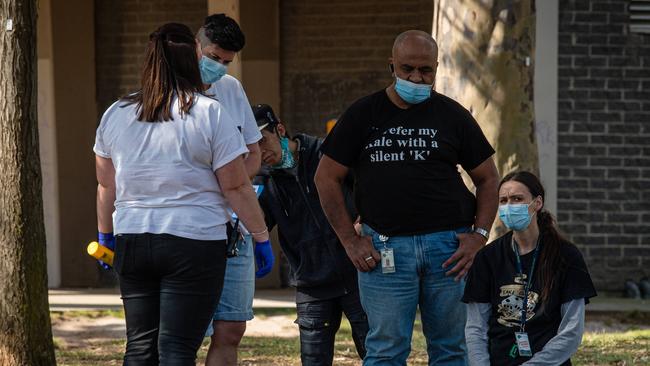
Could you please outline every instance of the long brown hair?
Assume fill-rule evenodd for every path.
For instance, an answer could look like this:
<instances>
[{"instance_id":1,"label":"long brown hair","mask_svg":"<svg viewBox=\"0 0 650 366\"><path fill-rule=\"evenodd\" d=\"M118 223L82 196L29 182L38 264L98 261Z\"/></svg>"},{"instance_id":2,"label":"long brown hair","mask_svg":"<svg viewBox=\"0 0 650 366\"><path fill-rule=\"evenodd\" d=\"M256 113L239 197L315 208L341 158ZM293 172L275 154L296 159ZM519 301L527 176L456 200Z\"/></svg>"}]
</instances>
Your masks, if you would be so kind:
<instances>
[{"instance_id":1,"label":"long brown hair","mask_svg":"<svg viewBox=\"0 0 650 366\"><path fill-rule=\"evenodd\" d=\"M141 76L141 87L139 91L122 98L130 104L138 104L138 121L157 122L173 120L171 111L173 107L174 97L178 97L180 114L188 114L194 103L195 93L202 93L203 86L198 65L196 42L191 30L186 25L177 23L167 23L150 34Z\"/></svg>"},{"instance_id":2,"label":"long brown hair","mask_svg":"<svg viewBox=\"0 0 650 366\"><path fill-rule=\"evenodd\" d=\"M537 272L541 279L542 289L541 298L543 302L547 301L560 273L564 271L566 267L566 262L562 255L561 245L569 245L568 240L559 231L556 226L555 220L551 214L543 207L536 213L536 219L540 232L540 243L542 244ZM507 175L500 181L499 188L507 181L515 181L525 185L534 198L540 196L544 203L545 195L545 191L538 177L531 173L526 171L518 171Z\"/></svg>"}]
</instances>

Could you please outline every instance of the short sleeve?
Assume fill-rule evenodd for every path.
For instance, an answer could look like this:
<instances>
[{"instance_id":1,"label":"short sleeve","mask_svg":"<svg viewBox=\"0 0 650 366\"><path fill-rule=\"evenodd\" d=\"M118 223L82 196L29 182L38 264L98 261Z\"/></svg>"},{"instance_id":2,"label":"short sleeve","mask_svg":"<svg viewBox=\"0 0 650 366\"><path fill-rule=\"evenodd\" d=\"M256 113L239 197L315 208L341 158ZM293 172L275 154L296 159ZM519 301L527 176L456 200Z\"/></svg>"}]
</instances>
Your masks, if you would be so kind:
<instances>
[{"instance_id":1,"label":"short sleeve","mask_svg":"<svg viewBox=\"0 0 650 366\"><path fill-rule=\"evenodd\" d=\"M492 276L488 262L487 247L483 247L477 254L471 267L466 279L466 284L462 301L466 303L491 303L491 282Z\"/></svg>"},{"instance_id":2,"label":"short sleeve","mask_svg":"<svg viewBox=\"0 0 650 366\"><path fill-rule=\"evenodd\" d=\"M572 244L566 243L566 248L564 252L565 260L568 265L560 291L560 302L565 303L570 301L584 298L586 303L588 303L588 299L596 296L597 294L591 278L586 264L580 251Z\"/></svg>"},{"instance_id":3,"label":"short sleeve","mask_svg":"<svg viewBox=\"0 0 650 366\"><path fill-rule=\"evenodd\" d=\"M459 105L461 122L459 124L462 128L461 136L462 140L459 161L465 171L470 171L477 167L487 159L492 156L495 152L485 136L479 125L470 113L465 109Z\"/></svg>"},{"instance_id":4,"label":"short sleeve","mask_svg":"<svg viewBox=\"0 0 650 366\"><path fill-rule=\"evenodd\" d=\"M111 158L110 148L106 142L107 138L105 128L108 120L111 113L109 112L113 109L112 105L104 114L98 127L96 131L95 142L93 149L94 153L98 156L109 159Z\"/></svg>"},{"instance_id":5,"label":"short sleeve","mask_svg":"<svg viewBox=\"0 0 650 366\"><path fill-rule=\"evenodd\" d=\"M368 110L364 117L363 109L358 102L348 108L337 122L323 142L321 146L320 151L325 155L339 163L347 167L355 166L361 152L364 143L363 138L363 133L367 128L367 123L363 122L370 118Z\"/></svg>"},{"instance_id":6,"label":"short sleeve","mask_svg":"<svg viewBox=\"0 0 650 366\"><path fill-rule=\"evenodd\" d=\"M248 99L242 86L238 84L239 88L238 103L238 109L240 114L239 118L241 119L242 123L242 132L245 144L248 145L256 143L262 138L262 136L258 128L252 109L248 103Z\"/></svg>"},{"instance_id":7,"label":"short sleeve","mask_svg":"<svg viewBox=\"0 0 650 366\"><path fill-rule=\"evenodd\" d=\"M210 113L215 115L209 117L213 127L211 145L212 157L212 170L215 171L237 158L239 156L249 152L246 146L243 138L232 119L225 110L219 104L215 103L211 107Z\"/></svg>"}]
</instances>

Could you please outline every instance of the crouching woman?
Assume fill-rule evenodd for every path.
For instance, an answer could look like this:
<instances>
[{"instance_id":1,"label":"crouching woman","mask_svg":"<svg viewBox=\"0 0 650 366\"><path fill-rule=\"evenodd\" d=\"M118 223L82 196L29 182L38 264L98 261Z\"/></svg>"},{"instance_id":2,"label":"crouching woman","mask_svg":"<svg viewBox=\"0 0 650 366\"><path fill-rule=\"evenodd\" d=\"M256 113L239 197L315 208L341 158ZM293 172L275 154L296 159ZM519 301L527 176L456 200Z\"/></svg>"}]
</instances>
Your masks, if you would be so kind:
<instances>
[{"instance_id":1,"label":"crouching woman","mask_svg":"<svg viewBox=\"0 0 650 366\"><path fill-rule=\"evenodd\" d=\"M465 329L470 365L571 365L570 358L577 350L581 342L584 326L585 305L596 293L585 263L579 250L559 233L551 215L544 208L544 190L538 178L529 172L515 172L504 177L499 186L499 217L510 231L478 252L468 276L463 301L468 304L468 317Z\"/></svg>"}]
</instances>

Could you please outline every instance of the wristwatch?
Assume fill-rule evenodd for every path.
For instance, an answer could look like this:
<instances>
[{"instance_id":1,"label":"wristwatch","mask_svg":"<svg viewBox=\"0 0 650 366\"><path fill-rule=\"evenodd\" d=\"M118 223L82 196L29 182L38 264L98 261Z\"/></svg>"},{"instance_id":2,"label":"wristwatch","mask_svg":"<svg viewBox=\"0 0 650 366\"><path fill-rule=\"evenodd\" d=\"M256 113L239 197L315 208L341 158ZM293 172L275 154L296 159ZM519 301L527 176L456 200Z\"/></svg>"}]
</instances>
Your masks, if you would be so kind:
<instances>
[{"instance_id":1,"label":"wristwatch","mask_svg":"<svg viewBox=\"0 0 650 366\"><path fill-rule=\"evenodd\" d=\"M487 240L489 239L489 233L486 229L478 227L474 227L473 232L478 234L482 236Z\"/></svg>"}]
</instances>

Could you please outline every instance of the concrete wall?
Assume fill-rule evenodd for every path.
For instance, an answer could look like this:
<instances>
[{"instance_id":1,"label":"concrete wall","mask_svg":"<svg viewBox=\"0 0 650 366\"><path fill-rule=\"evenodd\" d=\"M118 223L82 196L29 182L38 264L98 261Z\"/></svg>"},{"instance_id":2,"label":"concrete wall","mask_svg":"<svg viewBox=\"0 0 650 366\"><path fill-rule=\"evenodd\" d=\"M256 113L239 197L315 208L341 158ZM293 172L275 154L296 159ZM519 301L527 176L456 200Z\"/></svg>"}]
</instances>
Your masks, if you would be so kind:
<instances>
[{"instance_id":1,"label":"concrete wall","mask_svg":"<svg viewBox=\"0 0 650 366\"><path fill-rule=\"evenodd\" d=\"M555 97L558 93L558 40L559 0L545 0L536 2L536 24L534 86L534 98L536 137L538 151L540 178L545 189L545 208L555 215L557 215L557 133L558 101Z\"/></svg>"},{"instance_id":2,"label":"concrete wall","mask_svg":"<svg viewBox=\"0 0 650 366\"><path fill-rule=\"evenodd\" d=\"M43 201L47 251L48 287L58 287L61 283L61 274L59 216L59 203L58 188L56 131L54 87L54 74L52 35L51 6L50 0L43 0L39 2L37 32L38 84L38 121L41 164L43 179Z\"/></svg>"},{"instance_id":3,"label":"concrete wall","mask_svg":"<svg viewBox=\"0 0 650 366\"><path fill-rule=\"evenodd\" d=\"M279 0L265 0L264 2L242 1L240 9L240 24L246 36L246 45L239 56L242 62L242 82L251 104L265 103L270 105L281 119L280 98L280 27Z\"/></svg>"},{"instance_id":4,"label":"concrete wall","mask_svg":"<svg viewBox=\"0 0 650 366\"><path fill-rule=\"evenodd\" d=\"M94 264L85 253L85 244L96 237L95 201L96 185L94 170L94 156L92 149L96 125L95 72L95 52L94 5L92 1L79 0L51 1L52 72L55 101L54 112L56 144L56 158L58 194L58 210L61 271L61 285L66 286L87 286L96 283L97 277Z\"/></svg>"},{"instance_id":5,"label":"concrete wall","mask_svg":"<svg viewBox=\"0 0 650 366\"><path fill-rule=\"evenodd\" d=\"M310 0L285 0L280 2L281 80L281 98L282 118L292 130L321 135L325 135L325 123L328 119L338 117L350 103L361 97L386 87L391 81L391 74L387 67L394 38L401 32L410 29L419 29L427 32L431 30L433 2L429 0Z\"/></svg>"},{"instance_id":6,"label":"concrete wall","mask_svg":"<svg viewBox=\"0 0 650 366\"><path fill-rule=\"evenodd\" d=\"M628 27L627 1L610 1L569 0L560 2L559 44L558 205L560 225L582 249L598 288L602 290L620 290L625 279L630 278L637 280L650 274L650 150L648 142L650 138L650 35L630 34Z\"/></svg>"}]
</instances>

